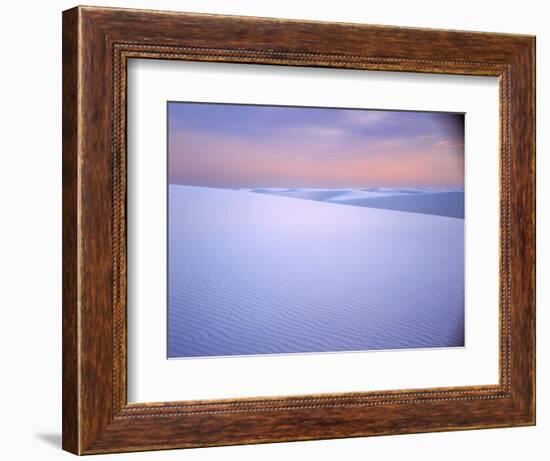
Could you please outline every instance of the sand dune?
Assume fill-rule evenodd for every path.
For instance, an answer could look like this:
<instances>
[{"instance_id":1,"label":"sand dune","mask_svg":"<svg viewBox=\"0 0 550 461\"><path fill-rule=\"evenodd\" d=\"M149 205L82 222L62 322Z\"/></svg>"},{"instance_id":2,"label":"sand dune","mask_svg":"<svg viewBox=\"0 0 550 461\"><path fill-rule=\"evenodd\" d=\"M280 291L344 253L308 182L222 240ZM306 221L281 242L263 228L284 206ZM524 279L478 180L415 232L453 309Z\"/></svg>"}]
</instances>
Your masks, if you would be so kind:
<instances>
[{"instance_id":1,"label":"sand dune","mask_svg":"<svg viewBox=\"0 0 550 461\"><path fill-rule=\"evenodd\" d=\"M353 206L240 191L171 185L169 189L169 357L185 357L368 350L379 349L445 347L464 345L464 221L445 217Z\"/></svg>"},{"instance_id":2,"label":"sand dune","mask_svg":"<svg viewBox=\"0 0 550 461\"><path fill-rule=\"evenodd\" d=\"M259 193L304 199L319 201L323 201L346 193L346 190L319 189L321 190L313 189L253 189L251 192Z\"/></svg>"},{"instance_id":3,"label":"sand dune","mask_svg":"<svg viewBox=\"0 0 550 461\"><path fill-rule=\"evenodd\" d=\"M429 193L401 194L372 197L349 199L351 200L340 199L333 202L351 205L402 211L427 214L457 218L464 218L464 192L441 192L437 193L431 192Z\"/></svg>"},{"instance_id":4,"label":"sand dune","mask_svg":"<svg viewBox=\"0 0 550 461\"><path fill-rule=\"evenodd\" d=\"M372 188L350 189L292 189L264 188L262 189L249 189L250 192L334 203L356 206L378 208L459 218L464 218L464 190L459 188Z\"/></svg>"}]
</instances>

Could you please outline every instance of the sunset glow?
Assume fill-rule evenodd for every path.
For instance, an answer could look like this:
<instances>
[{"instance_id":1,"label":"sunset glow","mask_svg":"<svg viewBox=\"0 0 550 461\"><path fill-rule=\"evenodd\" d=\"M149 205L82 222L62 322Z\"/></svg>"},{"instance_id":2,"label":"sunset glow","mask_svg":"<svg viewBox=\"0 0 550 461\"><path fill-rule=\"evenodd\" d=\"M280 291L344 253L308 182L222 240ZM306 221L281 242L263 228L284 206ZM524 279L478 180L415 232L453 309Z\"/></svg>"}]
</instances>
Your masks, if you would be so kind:
<instances>
[{"instance_id":1,"label":"sunset glow","mask_svg":"<svg viewBox=\"0 0 550 461\"><path fill-rule=\"evenodd\" d=\"M276 187L326 188L349 187L464 187L464 115L449 113L341 109L171 102L168 107L169 183L176 184L229 188Z\"/></svg>"}]
</instances>

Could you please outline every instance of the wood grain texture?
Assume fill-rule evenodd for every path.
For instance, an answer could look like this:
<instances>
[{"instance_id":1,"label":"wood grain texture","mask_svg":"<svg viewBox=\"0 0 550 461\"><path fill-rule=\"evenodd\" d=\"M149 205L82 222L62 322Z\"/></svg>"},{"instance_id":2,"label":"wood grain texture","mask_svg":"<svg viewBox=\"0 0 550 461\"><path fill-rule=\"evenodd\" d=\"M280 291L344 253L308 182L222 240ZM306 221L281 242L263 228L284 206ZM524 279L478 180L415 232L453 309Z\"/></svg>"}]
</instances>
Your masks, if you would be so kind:
<instances>
[{"instance_id":1,"label":"wood grain texture","mask_svg":"<svg viewBox=\"0 0 550 461\"><path fill-rule=\"evenodd\" d=\"M82 454L236 444L529 425L535 423L535 178L534 37L526 36L268 19L85 7L79 7L63 13L63 449ZM501 181L500 380L499 385L399 391L141 404L128 404L126 391L126 62L133 58L231 62L496 76L500 77Z\"/></svg>"},{"instance_id":2,"label":"wood grain texture","mask_svg":"<svg viewBox=\"0 0 550 461\"><path fill-rule=\"evenodd\" d=\"M78 166L78 87L78 10L71 10L64 15L63 21L62 70L63 98L62 135L62 237L63 241L62 252L62 327L63 331L62 344L62 398L63 402L62 439L63 448L72 452L79 452L79 432L80 428L78 407L79 393L78 372L79 368L78 353L78 251L77 247L78 235L78 205L77 200Z\"/></svg>"}]
</instances>

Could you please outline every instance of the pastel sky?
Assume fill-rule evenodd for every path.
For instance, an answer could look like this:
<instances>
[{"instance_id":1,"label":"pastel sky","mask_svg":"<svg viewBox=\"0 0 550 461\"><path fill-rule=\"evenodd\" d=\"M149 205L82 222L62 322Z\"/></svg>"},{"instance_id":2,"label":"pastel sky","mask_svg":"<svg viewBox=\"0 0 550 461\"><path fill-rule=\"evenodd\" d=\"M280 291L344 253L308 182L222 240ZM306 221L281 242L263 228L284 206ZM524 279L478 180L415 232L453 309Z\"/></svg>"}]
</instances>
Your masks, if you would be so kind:
<instances>
[{"instance_id":1,"label":"pastel sky","mask_svg":"<svg viewBox=\"0 0 550 461\"><path fill-rule=\"evenodd\" d=\"M286 188L393 187L409 186L424 187L464 186L464 114L370 110L170 102L168 108L169 183L176 184L231 188L275 187Z\"/></svg>"}]
</instances>

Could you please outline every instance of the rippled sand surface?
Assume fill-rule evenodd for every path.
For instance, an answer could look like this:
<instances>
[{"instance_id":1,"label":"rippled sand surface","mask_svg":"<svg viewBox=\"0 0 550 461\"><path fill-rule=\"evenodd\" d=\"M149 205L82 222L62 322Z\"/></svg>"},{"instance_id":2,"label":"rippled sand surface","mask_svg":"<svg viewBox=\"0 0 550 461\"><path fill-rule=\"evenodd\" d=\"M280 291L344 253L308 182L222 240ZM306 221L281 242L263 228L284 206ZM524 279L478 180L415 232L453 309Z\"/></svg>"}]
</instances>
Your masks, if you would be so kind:
<instances>
[{"instance_id":1,"label":"rippled sand surface","mask_svg":"<svg viewBox=\"0 0 550 461\"><path fill-rule=\"evenodd\" d=\"M303 197L297 192L290 195L171 185L169 191L168 357L192 357L350 351L464 346L464 220L446 216L338 203L337 196L319 193ZM350 198L348 189L346 200L368 200L359 193Z\"/></svg>"}]
</instances>

